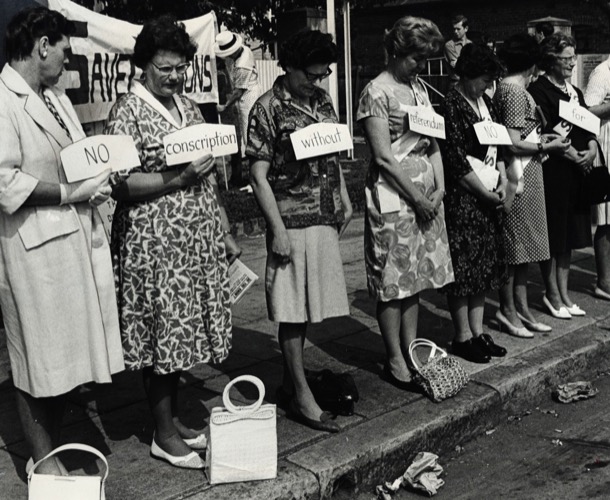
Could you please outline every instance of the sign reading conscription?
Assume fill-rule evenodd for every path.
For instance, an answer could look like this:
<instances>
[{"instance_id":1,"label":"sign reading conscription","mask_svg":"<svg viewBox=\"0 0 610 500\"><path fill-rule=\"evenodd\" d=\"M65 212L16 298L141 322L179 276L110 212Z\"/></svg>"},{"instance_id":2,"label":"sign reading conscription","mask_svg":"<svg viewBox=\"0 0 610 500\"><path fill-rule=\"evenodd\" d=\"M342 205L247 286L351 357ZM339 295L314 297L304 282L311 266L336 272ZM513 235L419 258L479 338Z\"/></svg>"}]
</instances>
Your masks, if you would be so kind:
<instances>
[{"instance_id":1,"label":"sign reading conscription","mask_svg":"<svg viewBox=\"0 0 610 500\"><path fill-rule=\"evenodd\" d=\"M572 102L560 101L559 104L559 116L570 123L596 135L599 134L600 126L600 118L596 116L585 108Z\"/></svg>"},{"instance_id":2,"label":"sign reading conscription","mask_svg":"<svg viewBox=\"0 0 610 500\"><path fill-rule=\"evenodd\" d=\"M316 123L292 133L290 137L297 160L319 156L338 152L353 149L353 143L348 126L344 124L328 123Z\"/></svg>"},{"instance_id":3,"label":"sign reading conscription","mask_svg":"<svg viewBox=\"0 0 610 500\"><path fill-rule=\"evenodd\" d=\"M140 165L140 160L132 137L127 135L95 135L78 141L63 149L60 153L62 163L67 180L71 183L94 177L105 170L124 171Z\"/></svg>"},{"instance_id":4,"label":"sign reading conscription","mask_svg":"<svg viewBox=\"0 0 610 500\"><path fill-rule=\"evenodd\" d=\"M218 157L233 154L239 151L237 136L235 126L231 125L205 124L199 124L183 128L164 137L163 142L166 157L166 161L169 166L193 161L210 152L214 157Z\"/></svg>"}]
</instances>

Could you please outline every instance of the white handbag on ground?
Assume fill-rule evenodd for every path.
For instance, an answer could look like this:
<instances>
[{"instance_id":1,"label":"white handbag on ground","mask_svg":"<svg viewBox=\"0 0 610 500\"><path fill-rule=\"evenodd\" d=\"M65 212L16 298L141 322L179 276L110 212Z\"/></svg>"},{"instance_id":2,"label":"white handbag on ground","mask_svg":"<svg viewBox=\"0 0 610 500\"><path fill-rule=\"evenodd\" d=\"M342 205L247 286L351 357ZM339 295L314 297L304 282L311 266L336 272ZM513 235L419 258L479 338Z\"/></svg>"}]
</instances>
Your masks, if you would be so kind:
<instances>
[{"instance_id":1,"label":"white handbag on ground","mask_svg":"<svg viewBox=\"0 0 610 500\"><path fill-rule=\"evenodd\" d=\"M210 418L210 438L207 450L210 483L214 484L275 478L277 474L277 453L276 408L274 404L262 404L266 392L262 380L250 375L242 375L229 382L223 392L223 407L213 408ZM236 407L230 400L229 391L234 384L244 381L253 383L259 389L259 398L253 405Z\"/></svg>"},{"instance_id":2,"label":"white handbag on ground","mask_svg":"<svg viewBox=\"0 0 610 500\"><path fill-rule=\"evenodd\" d=\"M104 484L108 476L108 464L104 455L96 449L90 446L76 443L61 445L32 466L28 474L28 500L105 500ZM68 450L79 450L94 454L103 461L105 468L104 476L60 476L44 474L36 474L35 471L42 461L56 454Z\"/></svg>"}]
</instances>

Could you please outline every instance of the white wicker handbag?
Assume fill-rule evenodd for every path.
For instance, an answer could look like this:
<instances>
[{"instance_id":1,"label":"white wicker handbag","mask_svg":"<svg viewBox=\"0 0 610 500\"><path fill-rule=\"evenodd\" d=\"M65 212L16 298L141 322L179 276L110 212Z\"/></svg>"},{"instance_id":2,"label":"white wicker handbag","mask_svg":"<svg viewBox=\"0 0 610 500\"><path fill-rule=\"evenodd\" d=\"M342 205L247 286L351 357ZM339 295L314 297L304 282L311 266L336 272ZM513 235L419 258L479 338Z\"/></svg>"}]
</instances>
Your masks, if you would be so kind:
<instances>
[{"instance_id":1,"label":"white wicker handbag","mask_svg":"<svg viewBox=\"0 0 610 500\"><path fill-rule=\"evenodd\" d=\"M34 464L28 473L28 500L105 500L104 484L108 476L108 464L104 455L96 449L90 446L76 443L59 446L42 459ZM101 459L105 467L104 476L59 476L34 473L42 461L56 454L68 450L79 450L94 454Z\"/></svg>"},{"instance_id":2,"label":"white wicker handbag","mask_svg":"<svg viewBox=\"0 0 610 500\"><path fill-rule=\"evenodd\" d=\"M213 408L210 418L210 438L207 450L210 483L215 484L276 478L277 473L277 453L276 408L274 404L262 404L266 392L262 380L250 375L242 375L229 382L223 392L223 407ZM259 389L259 399L250 406L236 406L230 401L229 391L234 384L243 381L252 382Z\"/></svg>"}]
</instances>

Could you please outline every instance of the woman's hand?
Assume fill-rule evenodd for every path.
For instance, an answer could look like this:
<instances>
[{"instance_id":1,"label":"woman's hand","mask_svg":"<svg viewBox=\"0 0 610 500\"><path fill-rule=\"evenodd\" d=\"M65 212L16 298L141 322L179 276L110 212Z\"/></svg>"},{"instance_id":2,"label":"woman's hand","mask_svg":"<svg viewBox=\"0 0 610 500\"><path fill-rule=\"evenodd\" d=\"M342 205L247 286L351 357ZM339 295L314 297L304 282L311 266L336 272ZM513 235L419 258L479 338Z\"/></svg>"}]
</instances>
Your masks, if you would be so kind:
<instances>
[{"instance_id":1,"label":"woman's hand","mask_svg":"<svg viewBox=\"0 0 610 500\"><path fill-rule=\"evenodd\" d=\"M557 134L548 134L543 138L546 138L545 147L545 152L554 152L565 153L569 148L571 144L570 139L561 136Z\"/></svg>"},{"instance_id":2,"label":"woman's hand","mask_svg":"<svg viewBox=\"0 0 610 500\"><path fill-rule=\"evenodd\" d=\"M107 183L100 185L98 189L88 200L90 205L95 207L103 203L111 196L112 192L112 188L108 182Z\"/></svg>"},{"instance_id":3,"label":"woman's hand","mask_svg":"<svg viewBox=\"0 0 610 500\"><path fill-rule=\"evenodd\" d=\"M242 250L237 243L231 233L226 233L224 237L224 241L225 245L227 259L230 265L237 259L241 256Z\"/></svg>"},{"instance_id":4,"label":"woman's hand","mask_svg":"<svg viewBox=\"0 0 610 500\"><path fill-rule=\"evenodd\" d=\"M214 157L209 153L205 155L187 165L180 174L180 177L186 186L200 184L203 179L211 172L214 166Z\"/></svg>"},{"instance_id":5,"label":"woman's hand","mask_svg":"<svg viewBox=\"0 0 610 500\"><path fill-rule=\"evenodd\" d=\"M578 151L578 157L575 162L582 170L584 174L588 174L593 167L593 163L596 157L596 151L587 149L587 150Z\"/></svg>"},{"instance_id":6,"label":"woman's hand","mask_svg":"<svg viewBox=\"0 0 610 500\"><path fill-rule=\"evenodd\" d=\"M281 263L289 263L291 260L291 244L288 235L287 231L285 229L277 234L273 235L271 246L271 251Z\"/></svg>"},{"instance_id":7,"label":"woman's hand","mask_svg":"<svg viewBox=\"0 0 610 500\"><path fill-rule=\"evenodd\" d=\"M60 184L61 200L61 205L66 204L77 203L87 201L93 205L98 205L108 199L111 193L111 189L109 184L110 170L106 170L94 177L83 181L69 184Z\"/></svg>"},{"instance_id":8,"label":"woman's hand","mask_svg":"<svg viewBox=\"0 0 610 500\"><path fill-rule=\"evenodd\" d=\"M437 189L430 195L429 199L433 204L435 216L437 215L444 196L444 191L441 189Z\"/></svg>"},{"instance_id":9,"label":"woman's hand","mask_svg":"<svg viewBox=\"0 0 610 500\"><path fill-rule=\"evenodd\" d=\"M227 108L227 106L225 105L217 104L216 109L219 114L224 112Z\"/></svg>"},{"instance_id":10,"label":"woman's hand","mask_svg":"<svg viewBox=\"0 0 610 500\"><path fill-rule=\"evenodd\" d=\"M344 214L344 221L340 227L339 232L339 238L341 238L346 229L350 222L353 216L353 209L350 201L347 207L344 206L343 212Z\"/></svg>"},{"instance_id":11,"label":"woman's hand","mask_svg":"<svg viewBox=\"0 0 610 500\"><path fill-rule=\"evenodd\" d=\"M438 210L434 203L430 200L422 196L421 199L413 204L417 215L423 222L428 222L432 220L436 217Z\"/></svg>"}]
</instances>

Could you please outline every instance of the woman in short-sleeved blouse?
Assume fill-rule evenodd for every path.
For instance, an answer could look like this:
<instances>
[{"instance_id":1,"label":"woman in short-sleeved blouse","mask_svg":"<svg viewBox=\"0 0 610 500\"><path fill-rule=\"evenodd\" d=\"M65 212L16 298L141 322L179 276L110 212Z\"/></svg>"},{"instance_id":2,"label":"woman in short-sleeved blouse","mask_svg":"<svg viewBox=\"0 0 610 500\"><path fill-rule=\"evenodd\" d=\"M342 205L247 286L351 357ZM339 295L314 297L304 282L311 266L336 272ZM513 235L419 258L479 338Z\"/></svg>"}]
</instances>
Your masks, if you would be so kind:
<instances>
[{"instance_id":1,"label":"woman in short-sleeved blouse","mask_svg":"<svg viewBox=\"0 0 610 500\"><path fill-rule=\"evenodd\" d=\"M406 17L398 21L386 37L385 44L390 59L386 70L366 86L361 95L357 118L364 128L372 153L366 184L365 260L369 293L377 299L377 318L386 347L387 359L384 369L384 376L396 385L405 386L412 378L403 355L417 335L417 324L419 291L442 287L454 279L447 237L443 204L444 182L439 148L434 138L408 131L406 106L431 106L424 86L416 78L427 58L442 46L442 38L435 24L425 19ZM388 180L399 197L399 205L389 208L381 201L379 193L386 187Z\"/></svg>"}]
</instances>

